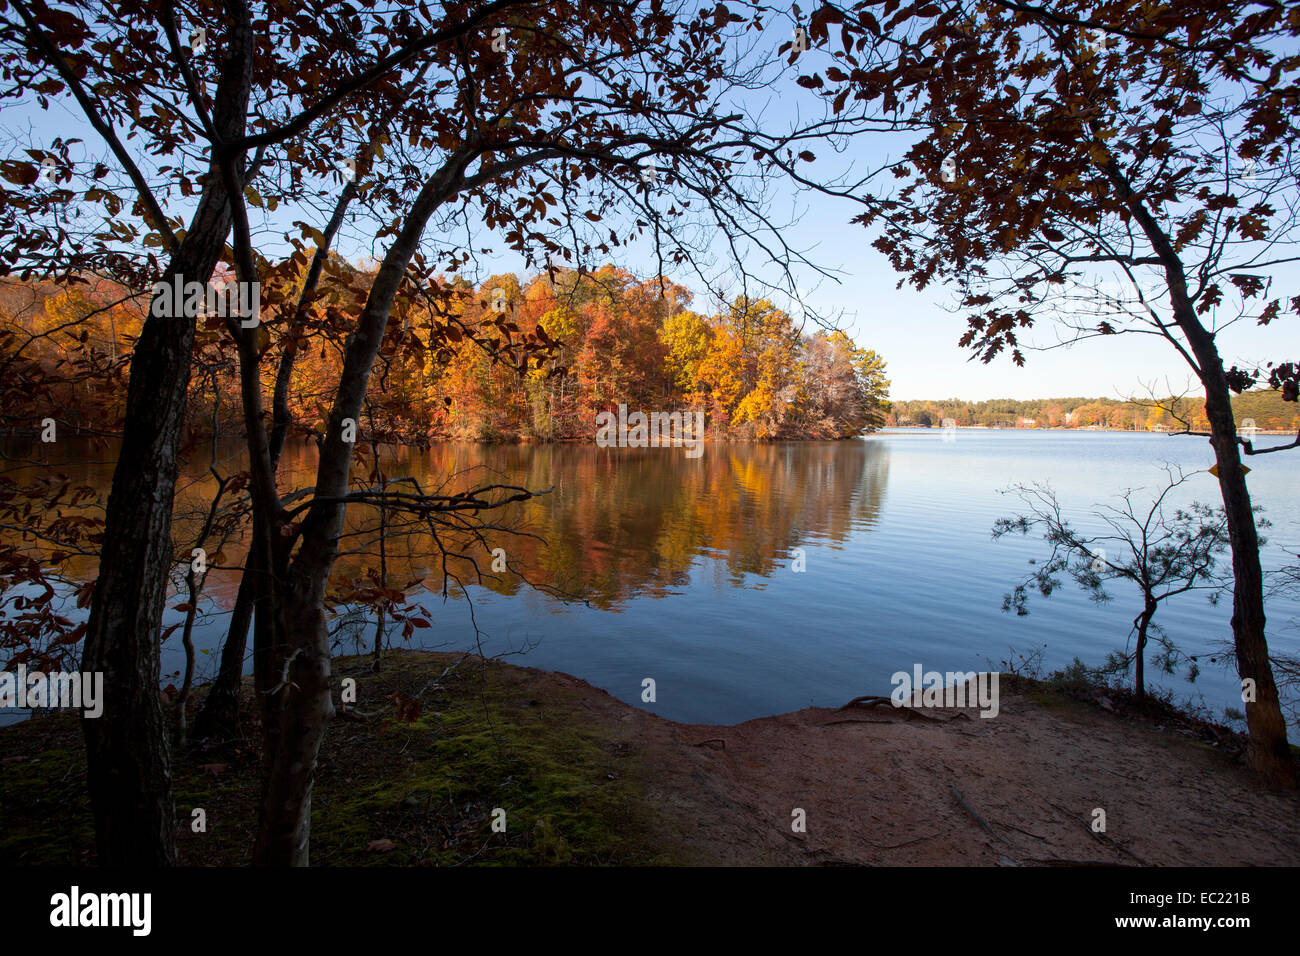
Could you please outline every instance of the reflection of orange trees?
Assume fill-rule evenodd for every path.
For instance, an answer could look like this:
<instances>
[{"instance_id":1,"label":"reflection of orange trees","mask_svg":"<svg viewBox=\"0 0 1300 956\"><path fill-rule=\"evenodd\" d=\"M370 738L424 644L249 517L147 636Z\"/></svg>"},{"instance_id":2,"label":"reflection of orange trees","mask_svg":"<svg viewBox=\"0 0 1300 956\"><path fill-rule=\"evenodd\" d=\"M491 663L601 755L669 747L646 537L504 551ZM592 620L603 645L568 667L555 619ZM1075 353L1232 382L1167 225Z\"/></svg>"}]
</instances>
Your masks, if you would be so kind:
<instances>
[{"instance_id":1,"label":"reflection of orange trees","mask_svg":"<svg viewBox=\"0 0 1300 956\"><path fill-rule=\"evenodd\" d=\"M98 572L99 554L103 541L104 511L117 450L111 441L68 438L52 444L11 442L5 447L7 470L0 474L0 665L26 663L44 670L63 670L76 666L85 629L84 616ZM219 606L232 600L238 575L231 575L229 561L243 561L244 545L238 540L244 513L242 490L246 473L229 469L221 481L213 477L206 460L193 465L178 484L171 529L176 552L172 567L182 581L192 562L192 547L204 547L203 565L217 571L207 591ZM221 489L229 506L215 507ZM165 640L180 625L173 625L164 633Z\"/></svg>"},{"instance_id":2,"label":"reflection of orange trees","mask_svg":"<svg viewBox=\"0 0 1300 956\"><path fill-rule=\"evenodd\" d=\"M732 586L743 586L747 576L768 577L786 568L790 549L816 541L835 546L846 541L854 527L873 524L882 501L887 473L887 448L872 443L827 443L714 445L698 460L669 449L600 449L585 445L525 445L437 444L429 450L387 446L382 453L391 488L399 488L399 476L415 479L425 490L444 485L448 494L494 482L553 491L533 501L508 507L495 517L485 546L472 535L440 529L441 546L418 517L390 513L386 543L387 583L377 582L379 513L360 503L348 507L340 557L329 585L335 610L384 602L399 632L427 617L445 583L452 597L463 597L460 587L442 576L442 548L471 555L482 570L481 578L468 561L451 557L448 568L465 582L507 597L528 589L516 570L535 585L613 610L636 595L663 597L682 588L692 567L703 558L714 558ZM180 480L173 537L179 542L192 540L217 483L196 463ZM219 610L232 607L248 543L246 533L222 547L204 591ZM315 470L315 445L297 440L286 447L280 473L284 487L296 487ZM71 483L108 491L112 465L77 461L64 468ZM57 568L62 578L74 582L92 581L96 573L93 553L69 555ZM493 573L490 547L504 548L510 570ZM32 544L27 553L48 563L54 546ZM102 514L102 502L78 503L76 514ZM363 487L370 462L362 461L354 471L354 487ZM226 461L222 470L233 471L239 462Z\"/></svg>"},{"instance_id":3,"label":"reflection of orange trees","mask_svg":"<svg viewBox=\"0 0 1300 956\"><path fill-rule=\"evenodd\" d=\"M814 539L835 545L846 540L855 525L871 524L880 507L886 473L885 449L867 444L815 444L792 446L762 445L727 446L726 453L707 453L696 461L659 449L597 449L586 446L498 447L438 445L425 454L402 451L392 468L418 477L427 486L438 476L460 473L467 487L487 479L532 488L554 487L548 495L507 509L497 523L517 534L488 535L492 545L505 548L511 568L521 570L533 583L611 609L635 595L664 596L683 586L691 566L704 556L720 558L733 585L743 584L746 575L769 576L783 568L790 549ZM408 585L406 598L420 587L439 592L445 583L438 565L439 546L413 522L389 539L387 551L392 580ZM348 516L349 553L340 558L337 581L365 580L376 550L377 515L353 507ZM501 595L515 594L523 587L515 573L485 574L479 584ZM453 542L475 554L484 569L491 563L487 548L461 537ZM463 575L469 565L456 564Z\"/></svg>"}]
</instances>

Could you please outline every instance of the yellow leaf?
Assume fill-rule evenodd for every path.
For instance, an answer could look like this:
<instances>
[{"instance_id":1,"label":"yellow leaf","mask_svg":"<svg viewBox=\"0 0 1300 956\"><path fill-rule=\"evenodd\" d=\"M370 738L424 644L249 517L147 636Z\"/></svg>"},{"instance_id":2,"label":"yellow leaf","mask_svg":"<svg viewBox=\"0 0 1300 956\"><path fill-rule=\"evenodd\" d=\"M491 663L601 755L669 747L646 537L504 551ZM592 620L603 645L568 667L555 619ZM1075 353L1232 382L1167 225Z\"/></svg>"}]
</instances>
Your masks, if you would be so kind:
<instances>
[{"instance_id":1,"label":"yellow leaf","mask_svg":"<svg viewBox=\"0 0 1300 956\"><path fill-rule=\"evenodd\" d=\"M1219 470L1217 464L1208 468L1208 472L1216 477L1219 477ZM1243 475L1247 474L1252 470L1248 467L1243 465L1241 466Z\"/></svg>"}]
</instances>

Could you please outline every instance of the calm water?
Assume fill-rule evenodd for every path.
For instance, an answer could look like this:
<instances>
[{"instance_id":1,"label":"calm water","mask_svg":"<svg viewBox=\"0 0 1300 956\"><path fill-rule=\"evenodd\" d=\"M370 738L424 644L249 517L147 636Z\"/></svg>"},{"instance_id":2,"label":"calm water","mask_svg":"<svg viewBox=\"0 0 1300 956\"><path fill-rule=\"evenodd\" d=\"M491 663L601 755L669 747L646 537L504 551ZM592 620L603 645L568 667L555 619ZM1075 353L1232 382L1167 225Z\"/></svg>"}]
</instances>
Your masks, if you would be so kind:
<instances>
[{"instance_id":1,"label":"calm water","mask_svg":"<svg viewBox=\"0 0 1300 956\"><path fill-rule=\"evenodd\" d=\"M895 670L973 670L1042 648L1049 670L1078 657L1095 664L1124 643L1139 605L1132 590L1115 583L1111 605L1097 606L1071 585L1047 601L1034 595L1027 618L1001 612L1001 598L1047 550L1039 538L990 540L994 519L1018 511L1019 500L998 492L1014 482L1051 481L1076 526L1089 527L1086 512L1127 488L1161 488L1163 461L1202 471L1214 461L1204 439L1134 434L962 430L948 443L937 430L893 430L852 442L706 446L703 457L689 460L680 449L600 449L590 446L439 446L428 452L402 451L389 471L456 488L499 480L553 492L504 516L502 523L534 537L493 536L541 592L508 575L490 586L472 585L443 602L430 537L409 536L389 548L393 581L424 580L432 630L417 631L407 646L450 649L475 648L470 601L484 654L521 653L512 662L572 673L628 702L683 722L732 723L815 704L835 707L860 694L887 694ZM1275 568L1300 551L1294 460L1278 455L1252 459L1251 492L1272 521L1264 566ZM1214 608L1199 594L1168 602L1156 619L1185 652L1209 655L1230 636L1228 603ZM196 637L203 675L212 673L237 579L215 573ZM1199 681L1150 676L1216 712L1239 700L1234 673L1204 659ZM1269 606L1270 642L1276 651L1300 651L1300 602L1278 598ZM373 515L351 514L354 553L341 560L339 578L359 578L378 564L367 538ZM60 466L105 490L110 469L82 453ZM309 484L315 454L303 449L287 459L283 485ZM374 625L337 631L340 653L369 647ZM1217 482L1199 473L1179 501L1215 501ZM164 645L164 673L182 667L178 635ZM201 501L207 486L198 467L184 497ZM656 680L657 702L641 703L642 679ZM237 561L240 547L232 541L225 557ZM794 571L800 548L806 571ZM166 625L182 616L169 608ZM479 548L485 571L492 560Z\"/></svg>"}]
</instances>

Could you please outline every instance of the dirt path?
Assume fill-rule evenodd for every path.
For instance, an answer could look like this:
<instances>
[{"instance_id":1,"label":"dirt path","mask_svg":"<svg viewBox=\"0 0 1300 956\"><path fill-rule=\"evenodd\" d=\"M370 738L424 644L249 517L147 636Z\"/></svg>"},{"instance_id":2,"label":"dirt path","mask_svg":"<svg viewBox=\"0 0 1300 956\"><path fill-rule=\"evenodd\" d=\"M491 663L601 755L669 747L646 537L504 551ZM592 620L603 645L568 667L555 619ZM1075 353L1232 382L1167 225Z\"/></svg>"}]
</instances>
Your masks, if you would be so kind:
<instances>
[{"instance_id":1,"label":"dirt path","mask_svg":"<svg viewBox=\"0 0 1300 956\"><path fill-rule=\"evenodd\" d=\"M704 862L727 863L917 865L1297 865L1300 859L1300 797L1257 790L1250 775L1228 756L1179 732L1062 697L1045 700L1003 689L1000 715L983 720L975 710L929 710L931 721L888 706L845 710L814 708L726 727L675 724L618 701L571 676L533 672L535 680L558 681L580 695L594 719L622 724L615 755L639 765L649 799L667 821L664 835ZM792 810L806 811L806 833L792 833ZM1105 834L1092 834L1093 808L1105 810Z\"/></svg>"}]
</instances>

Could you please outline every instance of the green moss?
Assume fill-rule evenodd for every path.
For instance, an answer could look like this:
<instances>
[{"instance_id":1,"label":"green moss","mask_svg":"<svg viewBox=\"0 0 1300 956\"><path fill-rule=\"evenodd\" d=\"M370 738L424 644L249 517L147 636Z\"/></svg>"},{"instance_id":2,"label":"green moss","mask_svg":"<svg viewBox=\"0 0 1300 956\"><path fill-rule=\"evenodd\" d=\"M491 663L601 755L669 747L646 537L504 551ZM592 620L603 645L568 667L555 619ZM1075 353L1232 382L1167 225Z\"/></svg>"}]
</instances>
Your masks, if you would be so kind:
<instances>
[{"instance_id":1,"label":"green moss","mask_svg":"<svg viewBox=\"0 0 1300 956\"><path fill-rule=\"evenodd\" d=\"M646 801L646 782L637 761L617 755L623 731L616 720L593 718L578 692L539 672L468 659L440 678L454 655L406 652L390 655L381 674L372 674L368 657L336 660L335 675L357 680L358 709L370 716L364 721L334 720L322 748L313 797L312 860L315 865L626 865L682 862L685 851L659 840L672 829ZM0 771L0 864L41 865L89 861L94 839L85 788L84 751L75 717L64 715L0 730L0 753L32 753ZM192 749L172 754L181 861L191 864L240 865L248 862L259 807L260 765L255 739L216 754ZM419 701L422 712L414 722L396 722L392 695L397 692ZM206 810L207 832L195 834L189 826L195 806ZM492 831L493 810L505 810L505 832Z\"/></svg>"},{"instance_id":2,"label":"green moss","mask_svg":"<svg viewBox=\"0 0 1300 956\"><path fill-rule=\"evenodd\" d=\"M0 862L19 865L79 865L85 862L89 848L93 845L93 822L86 793L84 749L76 719L68 713L23 722L9 731L25 733L27 746L2 750L8 759L0 775ZM30 826L27 821L49 821L48 825Z\"/></svg>"},{"instance_id":3,"label":"green moss","mask_svg":"<svg viewBox=\"0 0 1300 956\"><path fill-rule=\"evenodd\" d=\"M313 854L320 863L447 865L470 857L476 862L522 865L632 863L660 860L642 810L642 788L613 768L610 729L586 723L576 701L530 685L527 700L519 691L530 679L525 672L488 665L475 667L442 682L442 711L424 713L416 723L387 726L368 743L373 752L404 759L367 761L345 787L323 784L313 823ZM424 675L425 669L404 658L398 677ZM368 849L375 840L393 840L394 848L382 853ZM504 810L505 833L492 831L496 809ZM383 780L366 782L376 763L383 767ZM363 677L358 678L359 701L368 697Z\"/></svg>"}]
</instances>

